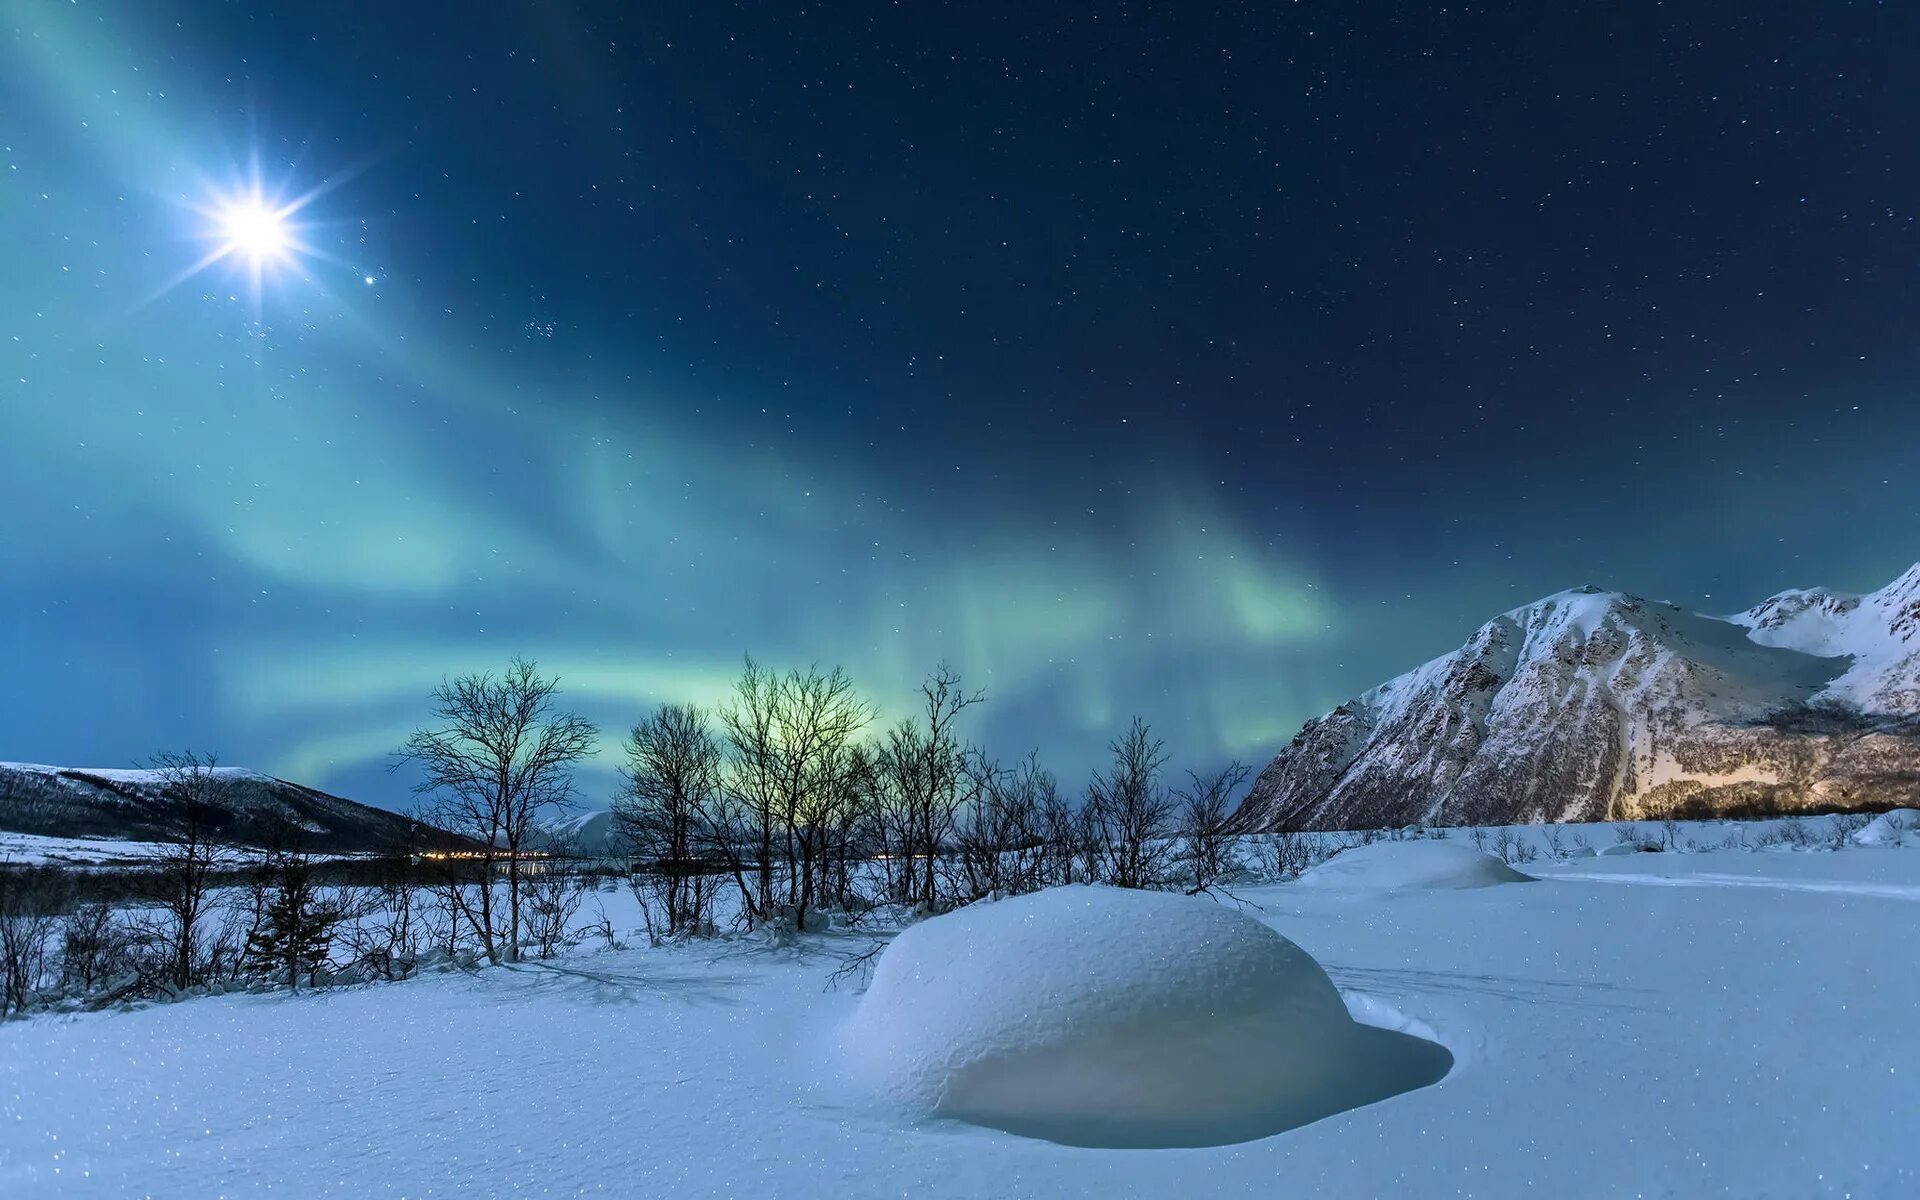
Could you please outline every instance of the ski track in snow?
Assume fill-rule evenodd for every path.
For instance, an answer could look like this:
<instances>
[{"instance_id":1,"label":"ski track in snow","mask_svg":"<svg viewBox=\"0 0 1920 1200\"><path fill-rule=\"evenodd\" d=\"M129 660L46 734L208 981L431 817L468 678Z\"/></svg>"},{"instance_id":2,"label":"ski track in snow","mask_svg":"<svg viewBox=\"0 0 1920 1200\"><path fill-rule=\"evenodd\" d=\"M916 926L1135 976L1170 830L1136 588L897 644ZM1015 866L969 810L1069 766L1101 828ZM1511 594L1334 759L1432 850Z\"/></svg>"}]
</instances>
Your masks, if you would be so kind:
<instances>
[{"instance_id":1,"label":"ski track in snow","mask_svg":"<svg viewBox=\"0 0 1920 1200\"><path fill-rule=\"evenodd\" d=\"M1645 886L1705 888L1746 887L1870 897L1920 902L1920 886L1832 881L1811 881L1764 877L1715 874L1700 874L1681 877L1639 873L1580 873L1554 872L1548 877L1555 880L1572 880Z\"/></svg>"}]
</instances>

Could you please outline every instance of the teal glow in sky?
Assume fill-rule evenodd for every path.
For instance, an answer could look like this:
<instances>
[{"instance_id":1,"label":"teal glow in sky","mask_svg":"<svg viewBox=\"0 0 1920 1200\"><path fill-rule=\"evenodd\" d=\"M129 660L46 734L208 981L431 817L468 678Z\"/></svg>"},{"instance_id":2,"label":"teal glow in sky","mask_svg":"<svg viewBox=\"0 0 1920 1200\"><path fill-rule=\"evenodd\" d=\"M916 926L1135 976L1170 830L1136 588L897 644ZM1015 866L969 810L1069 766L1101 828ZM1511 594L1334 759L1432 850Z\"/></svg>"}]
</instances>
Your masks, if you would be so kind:
<instances>
[{"instance_id":1,"label":"teal glow in sky","mask_svg":"<svg viewBox=\"0 0 1920 1200\"><path fill-rule=\"evenodd\" d=\"M1132 713L1148 717L1186 766L1269 757L1303 720L1449 647L1494 612L1587 581L1730 611L1788 585L1878 586L1917 557L1916 261L1914 99L1895 89L1898 12L1775 26L1628 29L1624 41L1451 18L1294 28L1302 16L1013 21L989 7L932 26L900 12L839 18L766 9L564 17L547 5L502 5L457 27L420 15L26 0L0 19L0 757L113 767L179 745L381 804L406 798L384 766L441 676L533 655L610 737L660 700L719 701L746 651L774 665L838 664L890 708L942 657L991 695L971 732L1009 757L1032 747L1073 782ZM1677 67L1635 93L1621 64L1651 46Z\"/></svg>"}]
</instances>

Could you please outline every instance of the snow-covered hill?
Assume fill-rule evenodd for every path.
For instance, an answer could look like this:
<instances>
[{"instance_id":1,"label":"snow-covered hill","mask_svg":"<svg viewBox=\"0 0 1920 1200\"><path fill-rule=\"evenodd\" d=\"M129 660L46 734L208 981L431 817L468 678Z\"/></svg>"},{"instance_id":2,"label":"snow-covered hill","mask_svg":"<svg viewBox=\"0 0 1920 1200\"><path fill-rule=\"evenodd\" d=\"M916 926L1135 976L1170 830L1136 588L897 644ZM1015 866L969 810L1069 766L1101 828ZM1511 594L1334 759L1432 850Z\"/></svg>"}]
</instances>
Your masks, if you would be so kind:
<instances>
[{"instance_id":1,"label":"snow-covered hill","mask_svg":"<svg viewBox=\"0 0 1920 1200\"><path fill-rule=\"evenodd\" d=\"M27 763L0 763L0 831L68 838L105 838L149 840L163 838L173 811L161 774L149 770L78 769ZM261 844L281 837L283 829L296 829L306 850L329 852L377 851L404 845L410 828L417 824L406 817L252 771L236 768L216 768L219 837L239 844Z\"/></svg>"},{"instance_id":2,"label":"snow-covered hill","mask_svg":"<svg viewBox=\"0 0 1920 1200\"><path fill-rule=\"evenodd\" d=\"M1920 800L1920 564L1887 587L1864 597L1816 590L1785 592L1733 617L1715 617L1592 587L1560 593L1493 618L1460 647L1310 722L1259 776L1235 819L1245 829L1314 829L1409 824L1497 824L1529 821L1622 819L1905 802Z\"/></svg>"}]
</instances>

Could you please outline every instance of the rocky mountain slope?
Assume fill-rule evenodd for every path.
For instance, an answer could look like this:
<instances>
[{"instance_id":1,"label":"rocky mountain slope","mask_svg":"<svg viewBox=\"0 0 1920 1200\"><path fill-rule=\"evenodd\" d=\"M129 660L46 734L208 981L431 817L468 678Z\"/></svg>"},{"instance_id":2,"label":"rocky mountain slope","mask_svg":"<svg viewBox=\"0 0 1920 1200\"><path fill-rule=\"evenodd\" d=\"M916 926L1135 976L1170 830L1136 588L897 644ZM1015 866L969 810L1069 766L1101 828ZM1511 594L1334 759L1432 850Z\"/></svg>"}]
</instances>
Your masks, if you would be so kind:
<instances>
[{"instance_id":1,"label":"rocky mountain slope","mask_svg":"<svg viewBox=\"0 0 1920 1200\"><path fill-rule=\"evenodd\" d=\"M174 809L160 775L154 771L82 769L19 763L0 763L0 831L67 837L105 837L144 840L162 839ZM368 806L259 773L233 768L217 768L214 802L221 812L214 823L220 839L238 844L264 844L290 825L307 851L339 853L386 850L404 844L414 821L400 814Z\"/></svg>"},{"instance_id":2,"label":"rocky mountain slope","mask_svg":"<svg viewBox=\"0 0 1920 1200\"><path fill-rule=\"evenodd\" d=\"M1236 816L1239 828L1254 830L1592 820L1907 804L1920 800L1920 564L1884 589L1864 596L1816 590L1788 591L1731 617L1711 617L1616 592L1587 588L1557 594L1493 618L1461 647L1310 721L1259 776Z\"/></svg>"}]
</instances>

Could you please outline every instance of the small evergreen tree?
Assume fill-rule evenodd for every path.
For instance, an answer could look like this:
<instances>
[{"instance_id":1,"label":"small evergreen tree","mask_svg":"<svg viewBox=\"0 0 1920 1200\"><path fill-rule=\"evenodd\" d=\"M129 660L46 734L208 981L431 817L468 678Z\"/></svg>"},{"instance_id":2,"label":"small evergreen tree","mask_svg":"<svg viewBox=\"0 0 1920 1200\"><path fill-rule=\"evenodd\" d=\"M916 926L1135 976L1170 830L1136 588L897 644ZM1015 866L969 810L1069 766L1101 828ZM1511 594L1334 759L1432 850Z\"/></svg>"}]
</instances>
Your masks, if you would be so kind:
<instances>
[{"instance_id":1,"label":"small evergreen tree","mask_svg":"<svg viewBox=\"0 0 1920 1200\"><path fill-rule=\"evenodd\" d=\"M342 916L337 906L320 900L313 882L311 864L297 856L287 856L281 861L276 888L261 927L248 939L247 958L259 969L286 980L290 988L297 988L303 974L310 980L327 960L334 931Z\"/></svg>"}]
</instances>

